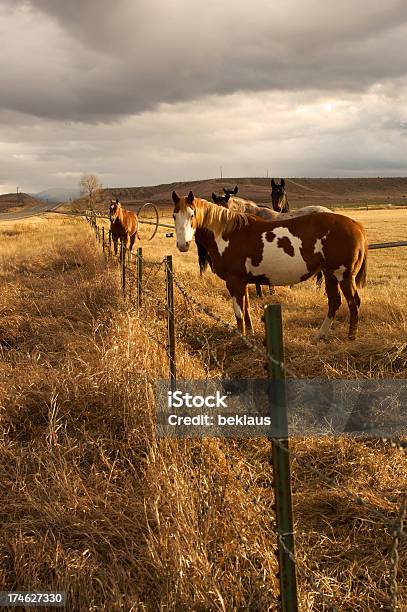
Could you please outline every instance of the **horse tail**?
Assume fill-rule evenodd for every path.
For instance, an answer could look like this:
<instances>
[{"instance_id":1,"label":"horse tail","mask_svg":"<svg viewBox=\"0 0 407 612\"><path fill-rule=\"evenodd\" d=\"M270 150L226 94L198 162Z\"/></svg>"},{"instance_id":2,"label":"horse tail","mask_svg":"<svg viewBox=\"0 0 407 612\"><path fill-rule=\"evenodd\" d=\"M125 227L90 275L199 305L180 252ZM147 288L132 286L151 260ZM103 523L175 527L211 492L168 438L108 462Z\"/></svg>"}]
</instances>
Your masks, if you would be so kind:
<instances>
[{"instance_id":1,"label":"horse tail","mask_svg":"<svg viewBox=\"0 0 407 612\"><path fill-rule=\"evenodd\" d=\"M209 253L208 252L202 245L202 244L195 239L195 241L197 246L199 265L201 275L205 272L209 264L212 269L212 264Z\"/></svg>"},{"instance_id":2,"label":"horse tail","mask_svg":"<svg viewBox=\"0 0 407 612\"><path fill-rule=\"evenodd\" d=\"M367 254L368 250L366 241L365 241L363 258L361 266L356 276L356 284L358 288L362 288L365 286L367 277Z\"/></svg>"}]
</instances>

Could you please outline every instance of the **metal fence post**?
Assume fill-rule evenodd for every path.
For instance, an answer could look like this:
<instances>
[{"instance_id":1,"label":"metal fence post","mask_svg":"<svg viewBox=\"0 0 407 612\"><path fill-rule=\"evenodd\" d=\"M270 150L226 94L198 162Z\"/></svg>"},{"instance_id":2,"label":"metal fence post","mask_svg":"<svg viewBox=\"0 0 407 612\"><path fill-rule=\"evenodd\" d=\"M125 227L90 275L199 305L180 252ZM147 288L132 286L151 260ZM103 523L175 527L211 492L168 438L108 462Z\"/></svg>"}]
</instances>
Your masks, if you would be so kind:
<instances>
[{"instance_id":1,"label":"metal fence post","mask_svg":"<svg viewBox=\"0 0 407 612\"><path fill-rule=\"evenodd\" d=\"M143 283L142 285L143 269L143 264L142 247L138 247L137 250L137 301L138 307L141 307L142 303L142 289Z\"/></svg>"},{"instance_id":2,"label":"metal fence post","mask_svg":"<svg viewBox=\"0 0 407 612\"><path fill-rule=\"evenodd\" d=\"M105 229L103 225L102 227L102 251L104 255L105 253Z\"/></svg>"},{"instance_id":3,"label":"metal fence post","mask_svg":"<svg viewBox=\"0 0 407 612\"><path fill-rule=\"evenodd\" d=\"M122 240L121 243L121 270L122 284L122 288L123 296L125 296L126 286L126 246L124 240Z\"/></svg>"},{"instance_id":4,"label":"metal fence post","mask_svg":"<svg viewBox=\"0 0 407 612\"><path fill-rule=\"evenodd\" d=\"M274 431L271 439L276 519L278 539L277 543L278 549L279 573L281 608L282 612L298 612L298 604L296 570L295 563L289 552L294 556L295 552L290 467L286 395L285 384L283 334L282 326L281 305L273 304L266 307L264 313L267 352L274 360L269 359L267 365L269 379L279 381L276 385L270 384L270 394L269 399L271 412L272 424ZM286 551L282 545L286 546Z\"/></svg>"},{"instance_id":5,"label":"metal fence post","mask_svg":"<svg viewBox=\"0 0 407 612\"><path fill-rule=\"evenodd\" d=\"M108 253L110 259L111 253L111 246L112 238L111 229L109 229L108 238Z\"/></svg>"},{"instance_id":6,"label":"metal fence post","mask_svg":"<svg viewBox=\"0 0 407 612\"><path fill-rule=\"evenodd\" d=\"M172 255L165 256L166 284L167 312L168 351L170 375L171 386L172 390L175 390L176 378L176 365L175 342L175 320L174 309L173 286L173 268Z\"/></svg>"}]
</instances>

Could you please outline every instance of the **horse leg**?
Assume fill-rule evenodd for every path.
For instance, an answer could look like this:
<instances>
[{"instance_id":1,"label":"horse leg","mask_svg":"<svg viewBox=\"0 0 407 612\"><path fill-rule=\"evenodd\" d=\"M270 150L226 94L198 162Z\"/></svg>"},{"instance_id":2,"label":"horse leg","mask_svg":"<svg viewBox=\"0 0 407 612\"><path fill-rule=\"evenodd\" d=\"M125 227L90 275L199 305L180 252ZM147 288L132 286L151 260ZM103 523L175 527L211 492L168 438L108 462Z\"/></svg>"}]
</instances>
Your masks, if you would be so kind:
<instances>
[{"instance_id":1,"label":"horse leg","mask_svg":"<svg viewBox=\"0 0 407 612\"><path fill-rule=\"evenodd\" d=\"M262 288L260 284L256 284L256 293L257 297L262 297Z\"/></svg>"},{"instance_id":2,"label":"horse leg","mask_svg":"<svg viewBox=\"0 0 407 612\"><path fill-rule=\"evenodd\" d=\"M354 277L350 276L340 281L340 286L343 293L347 302L350 313L350 320L348 336L349 340L354 340L357 334L358 320L359 316L358 313L358 309L360 305L360 298L357 291Z\"/></svg>"},{"instance_id":3,"label":"horse leg","mask_svg":"<svg viewBox=\"0 0 407 612\"><path fill-rule=\"evenodd\" d=\"M118 240L113 238L114 254L116 256L117 256L118 242Z\"/></svg>"},{"instance_id":4,"label":"horse leg","mask_svg":"<svg viewBox=\"0 0 407 612\"><path fill-rule=\"evenodd\" d=\"M249 294L247 284L245 289L244 312L244 318L246 330L250 333L254 332L253 331L253 327L251 318L250 313L250 305Z\"/></svg>"},{"instance_id":5,"label":"horse leg","mask_svg":"<svg viewBox=\"0 0 407 612\"><path fill-rule=\"evenodd\" d=\"M246 284L241 279L233 277L229 277L226 282L227 288L232 298L234 310L236 318L237 326L240 332L245 336L245 302Z\"/></svg>"},{"instance_id":6,"label":"horse leg","mask_svg":"<svg viewBox=\"0 0 407 612\"><path fill-rule=\"evenodd\" d=\"M136 233L134 233L130 238L130 243L129 247L130 255L131 257L133 247L135 242L136 237Z\"/></svg>"},{"instance_id":7,"label":"horse leg","mask_svg":"<svg viewBox=\"0 0 407 612\"><path fill-rule=\"evenodd\" d=\"M274 286L269 283L269 293L270 295L274 295L275 294L275 290Z\"/></svg>"},{"instance_id":8,"label":"horse leg","mask_svg":"<svg viewBox=\"0 0 407 612\"><path fill-rule=\"evenodd\" d=\"M337 278L331 273L326 272L324 275L325 277L326 291L328 298L328 313L320 328L315 336L315 341L322 339L328 335L336 313L341 303L341 299L339 289L339 283Z\"/></svg>"}]
</instances>

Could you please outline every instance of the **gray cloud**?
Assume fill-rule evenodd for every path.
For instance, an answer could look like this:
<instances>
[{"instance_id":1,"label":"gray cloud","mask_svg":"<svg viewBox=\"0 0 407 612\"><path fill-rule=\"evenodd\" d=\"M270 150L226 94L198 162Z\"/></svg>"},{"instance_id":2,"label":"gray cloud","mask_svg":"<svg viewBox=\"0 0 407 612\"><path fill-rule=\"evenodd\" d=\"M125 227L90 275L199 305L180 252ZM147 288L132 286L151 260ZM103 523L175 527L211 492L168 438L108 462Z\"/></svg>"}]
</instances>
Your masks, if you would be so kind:
<instances>
[{"instance_id":1,"label":"gray cloud","mask_svg":"<svg viewBox=\"0 0 407 612\"><path fill-rule=\"evenodd\" d=\"M266 172L278 176L368 176L406 174L407 140L401 136L401 123L406 114L407 83L398 86L399 101L388 95L383 87L377 87L364 94L354 93L339 97L321 93L316 90L305 92L288 92L240 93L224 96L214 96L194 101L160 105L156 110L130 116L117 122L88 124L81 122L52 121L8 111L0 112L0 127L2 135L0 146L0 191L8 191L18 185L25 191L36 191L47 186L76 186L82 171L96 172L106 186L139 185L219 176L219 165L223 165L223 176L265 176Z\"/></svg>"},{"instance_id":2,"label":"gray cloud","mask_svg":"<svg viewBox=\"0 0 407 612\"><path fill-rule=\"evenodd\" d=\"M133 0L0 0L1 72L0 121L0 192L19 186L29 192L50 186L76 185L83 170L99 173L105 185L132 185L217 176L221 164L225 175L239 176L264 175L267 167L275 175L317 176L406 174L407 68L405 63L407 32L407 6L404 0L347 0L334 4L318 0L258 0L256 4L231 0L220 2Z\"/></svg>"},{"instance_id":3,"label":"gray cloud","mask_svg":"<svg viewBox=\"0 0 407 612\"><path fill-rule=\"evenodd\" d=\"M27 2L6 0L2 5L8 7L2 39L6 39L6 51L0 60L2 79L2 107L42 117L93 122L110 120L154 108L162 102L173 103L209 95L246 91L291 90L362 91L377 82L406 76L405 59L407 27L407 4L402 0L391 0L385 4L376 0L355 1L347 0L335 5L317 0L259 1L248 10L247 3L226 0L221 3L175 0L166 4L160 0L119 0L113 3L108 0L34 0Z\"/></svg>"}]
</instances>

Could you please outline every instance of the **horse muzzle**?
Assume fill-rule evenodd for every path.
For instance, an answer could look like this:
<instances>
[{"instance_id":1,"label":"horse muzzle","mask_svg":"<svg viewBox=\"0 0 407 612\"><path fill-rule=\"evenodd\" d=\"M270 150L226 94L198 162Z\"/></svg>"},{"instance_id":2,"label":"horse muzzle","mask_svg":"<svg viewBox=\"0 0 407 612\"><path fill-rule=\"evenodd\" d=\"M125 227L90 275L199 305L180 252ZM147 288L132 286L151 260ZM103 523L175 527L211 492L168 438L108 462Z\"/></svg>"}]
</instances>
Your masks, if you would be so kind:
<instances>
[{"instance_id":1,"label":"horse muzzle","mask_svg":"<svg viewBox=\"0 0 407 612\"><path fill-rule=\"evenodd\" d=\"M180 252L186 252L188 251L190 246L190 242L186 242L183 244L181 244L177 242L177 247Z\"/></svg>"}]
</instances>

